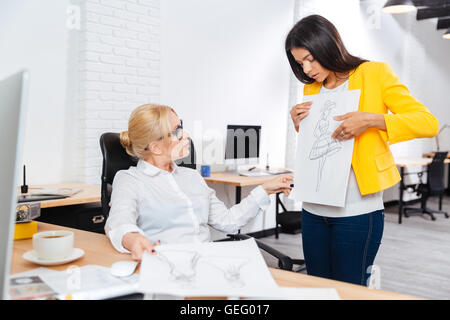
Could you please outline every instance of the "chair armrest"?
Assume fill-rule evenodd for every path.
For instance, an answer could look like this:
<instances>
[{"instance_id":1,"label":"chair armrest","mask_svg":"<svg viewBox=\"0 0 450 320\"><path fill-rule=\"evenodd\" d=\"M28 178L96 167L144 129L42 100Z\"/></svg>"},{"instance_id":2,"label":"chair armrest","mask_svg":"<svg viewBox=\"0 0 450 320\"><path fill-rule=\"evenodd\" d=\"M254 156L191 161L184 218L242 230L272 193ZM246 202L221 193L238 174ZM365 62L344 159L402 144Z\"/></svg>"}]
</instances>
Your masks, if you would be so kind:
<instances>
[{"instance_id":1,"label":"chair armrest","mask_svg":"<svg viewBox=\"0 0 450 320\"><path fill-rule=\"evenodd\" d=\"M274 257L278 259L278 264L281 269L285 270L292 271L293 266L293 262L291 258L282 253L275 249L255 239L253 240L255 240L258 247ZM227 236L231 238L233 240L246 240L251 238L253 237L243 234L227 234Z\"/></svg>"}]
</instances>

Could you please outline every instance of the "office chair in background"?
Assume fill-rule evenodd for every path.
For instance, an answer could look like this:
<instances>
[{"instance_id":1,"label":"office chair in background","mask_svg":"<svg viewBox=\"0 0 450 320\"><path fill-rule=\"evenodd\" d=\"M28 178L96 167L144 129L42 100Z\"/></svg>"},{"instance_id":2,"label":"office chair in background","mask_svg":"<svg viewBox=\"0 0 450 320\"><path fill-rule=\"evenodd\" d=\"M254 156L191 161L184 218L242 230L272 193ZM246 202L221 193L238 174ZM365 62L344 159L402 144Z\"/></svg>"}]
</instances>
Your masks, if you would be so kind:
<instances>
[{"instance_id":1,"label":"office chair in background","mask_svg":"<svg viewBox=\"0 0 450 320\"><path fill-rule=\"evenodd\" d=\"M276 212L276 217L275 238L278 239L279 237L279 233L280 231L284 233L292 234L296 234L301 232L301 211L290 211L286 209L280 198L280 192L276 196L276 206L275 204ZM281 205L282 211L278 210Z\"/></svg>"},{"instance_id":2,"label":"office chair in background","mask_svg":"<svg viewBox=\"0 0 450 320\"><path fill-rule=\"evenodd\" d=\"M443 213L447 219L449 216L447 212L442 211L442 199L445 192L444 179L444 161L446 158L448 152L436 152L431 163L427 167L427 181L425 184L421 181L418 185L414 187L414 191L420 196L421 195L421 208L407 207L404 208L404 213L406 218L413 213L424 213L429 215L433 221L436 219L433 213ZM439 210L432 210L427 207L427 200L432 196L439 196ZM420 180L422 175L420 174Z\"/></svg>"},{"instance_id":3,"label":"office chair in background","mask_svg":"<svg viewBox=\"0 0 450 320\"><path fill-rule=\"evenodd\" d=\"M108 218L110 208L109 204L111 197L113 180L116 173L120 170L128 169L131 166L136 166L138 159L127 154L120 142L120 134L108 132L101 135L100 140L100 146L103 156L103 160L101 182L101 197L102 211L105 217ZM298 260L293 260L289 257L267 245L266 245L255 239L258 247L277 259L279 268L285 270L291 271ZM195 151L193 142L190 138L191 148L191 154L185 158L176 161L177 165L196 169L195 158ZM228 234L229 239L224 239L227 241L237 241L251 238L250 236L242 234Z\"/></svg>"},{"instance_id":4,"label":"office chair in background","mask_svg":"<svg viewBox=\"0 0 450 320\"><path fill-rule=\"evenodd\" d=\"M275 234L275 238L278 239L280 231L283 233L293 234L297 234L301 232L301 211L293 211L287 210L280 198L280 193L276 193L276 202L275 206L276 210L276 219ZM302 259L292 259L293 264L300 266L294 271L298 272L306 269L305 261ZM282 211L278 210L281 205Z\"/></svg>"}]
</instances>

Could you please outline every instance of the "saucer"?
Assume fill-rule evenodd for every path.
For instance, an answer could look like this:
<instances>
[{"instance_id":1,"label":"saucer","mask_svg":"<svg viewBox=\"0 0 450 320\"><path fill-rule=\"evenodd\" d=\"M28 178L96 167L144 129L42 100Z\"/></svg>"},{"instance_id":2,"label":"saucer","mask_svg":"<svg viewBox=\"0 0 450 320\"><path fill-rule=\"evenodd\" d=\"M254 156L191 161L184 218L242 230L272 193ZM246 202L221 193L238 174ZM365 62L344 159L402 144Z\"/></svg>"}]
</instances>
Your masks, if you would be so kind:
<instances>
[{"instance_id":1,"label":"saucer","mask_svg":"<svg viewBox=\"0 0 450 320\"><path fill-rule=\"evenodd\" d=\"M26 260L34 263L42 265L51 266L65 264L71 262L80 258L84 255L84 251L83 250L78 248L74 248L71 254L67 257L63 259L51 260L45 260L38 258L37 253L34 249L26 252L27 253L24 253L22 257Z\"/></svg>"}]
</instances>

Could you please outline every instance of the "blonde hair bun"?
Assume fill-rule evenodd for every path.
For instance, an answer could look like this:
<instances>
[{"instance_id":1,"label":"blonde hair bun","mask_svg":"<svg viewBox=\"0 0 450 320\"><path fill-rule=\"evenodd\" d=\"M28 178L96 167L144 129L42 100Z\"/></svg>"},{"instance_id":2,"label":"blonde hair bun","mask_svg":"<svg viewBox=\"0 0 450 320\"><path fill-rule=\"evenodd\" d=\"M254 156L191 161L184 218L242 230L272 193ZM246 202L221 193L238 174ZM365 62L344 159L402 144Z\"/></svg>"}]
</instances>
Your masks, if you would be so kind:
<instances>
[{"instance_id":1,"label":"blonde hair bun","mask_svg":"<svg viewBox=\"0 0 450 320\"><path fill-rule=\"evenodd\" d=\"M134 154L131 147L132 145L130 140L128 131L124 131L120 133L120 141L122 145L126 150L127 153L133 156L134 156Z\"/></svg>"},{"instance_id":2,"label":"blonde hair bun","mask_svg":"<svg viewBox=\"0 0 450 320\"><path fill-rule=\"evenodd\" d=\"M170 112L176 114L172 107L162 105L152 104L146 104L140 106L132 111L128 123L128 131L123 131L120 135L120 140L122 145L126 150L129 155L143 159L150 154L147 148L151 142L159 140L162 137L169 137L171 131L169 118Z\"/></svg>"}]
</instances>

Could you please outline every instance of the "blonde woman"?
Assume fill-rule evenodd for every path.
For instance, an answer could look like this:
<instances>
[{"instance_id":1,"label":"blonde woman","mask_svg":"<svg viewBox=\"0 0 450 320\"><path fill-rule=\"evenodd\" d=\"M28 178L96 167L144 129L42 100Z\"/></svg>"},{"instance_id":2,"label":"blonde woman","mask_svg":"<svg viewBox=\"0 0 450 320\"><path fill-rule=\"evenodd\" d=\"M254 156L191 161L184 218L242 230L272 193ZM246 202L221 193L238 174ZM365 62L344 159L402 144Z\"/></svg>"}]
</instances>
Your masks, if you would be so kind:
<instances>
[{"instance_id":1,"label":"blonde woman","mask_svg":"<svg viewBox=\"0 0 450 320\"><path fill-rule=\"evenodd\" d=\"M140 260L144 251L152 252L154 245L161 243L174 243L207 242L211 240L208 225L218 230L233 234L251 219L268 207L270 203L269 194L281 192L289 195L292 176L280 175L252 190L250 195L229 209L216 196L214 190L210 189L196 170L177 166L173 161L188 155L189 142L183 130L182 123L174 109L167 106L147 104L139 107L132 112L127 131L121 133L121 142L128 154L139 158L137 166L117 172L113 182L110 213L105 226L106 234L115 248L121 252L130 252L133 260Z\"/></svg>"}]
</instances>

